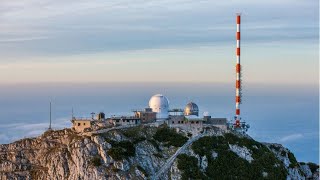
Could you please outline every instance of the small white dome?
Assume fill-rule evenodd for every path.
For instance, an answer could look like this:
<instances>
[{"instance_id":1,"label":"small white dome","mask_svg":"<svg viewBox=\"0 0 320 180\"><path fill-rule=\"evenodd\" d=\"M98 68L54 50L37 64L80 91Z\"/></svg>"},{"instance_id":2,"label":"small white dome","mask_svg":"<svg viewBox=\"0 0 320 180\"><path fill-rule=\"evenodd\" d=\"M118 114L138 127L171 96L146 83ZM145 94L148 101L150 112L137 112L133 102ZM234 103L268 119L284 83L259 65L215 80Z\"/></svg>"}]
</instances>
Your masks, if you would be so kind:
<instances>
[{"instance_id":1,"label":"small white dome","mask_svg":"<svg viewBox=\"0 0 320 180\"><path fill-rule=\"evenodd\" d=\"M169 101L166 97L161 94L157 94L153 96L152 96L150 100L149 101L149 106L152 110L153 112L157 112L157 119L164 119L168 118L169 114Z\"/></svg>"}]
</instances>

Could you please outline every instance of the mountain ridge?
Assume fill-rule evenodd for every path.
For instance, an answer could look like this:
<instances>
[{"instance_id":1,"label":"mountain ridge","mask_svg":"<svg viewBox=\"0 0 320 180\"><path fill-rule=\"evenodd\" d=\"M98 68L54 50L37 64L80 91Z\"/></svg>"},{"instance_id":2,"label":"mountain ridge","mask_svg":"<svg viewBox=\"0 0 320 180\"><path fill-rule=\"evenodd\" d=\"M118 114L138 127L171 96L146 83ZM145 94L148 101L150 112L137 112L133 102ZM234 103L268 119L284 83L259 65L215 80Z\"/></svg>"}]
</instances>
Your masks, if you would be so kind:
<instances>
[{"instance_id":1,"label":"mountain ridge","mask_svg":"<svg viewBox=\"0 0 320 180\"><path fill-rule=\"evenodd\" d=\"M233 178L244 179L248 178L267 179L298 179L319 179L319 166L314 164L298 163L292 153L280 144L270 143L259 143L247 135L243 135L230 131L225 131L218 128L208 128L197 138L180 129L173 129L164 125L159 127L140 126L126 129L116 129L105 133L88 136L66 129L55 131L48 131L36 138L25 138L9 144L0 145L0 179L127 179L196 179ZM171 161L162 174L158 171ZM196 139L186 147L188 139ZM175 154L182 146L186 146L179 154ZM173 155L177 156L172 159Z\"/></svg>"}]
</instances>

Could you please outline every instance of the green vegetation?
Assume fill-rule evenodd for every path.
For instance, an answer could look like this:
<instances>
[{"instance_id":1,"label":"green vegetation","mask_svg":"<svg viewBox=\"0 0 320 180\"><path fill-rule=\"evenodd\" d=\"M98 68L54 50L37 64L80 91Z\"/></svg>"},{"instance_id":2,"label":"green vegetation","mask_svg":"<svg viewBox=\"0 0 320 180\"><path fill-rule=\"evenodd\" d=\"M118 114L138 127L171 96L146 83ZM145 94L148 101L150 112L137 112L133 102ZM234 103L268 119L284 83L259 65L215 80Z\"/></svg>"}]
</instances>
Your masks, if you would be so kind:
<instances>
[{"instance_id":1,"label":"green vegetation","mask_svg":"<svg viewBox=\"0 0 320 180\"><path fill-rule=\"evenodd\" d=\"M192 137L192 133L187 133L187 135L189 138Z\"/></svg>"},{"instance_id":2,"label":"green vegetation","mask_svg":"<svg viewBox=\"0 0 320 180\"><path fill-rule=\"evenodd\" d=\"M300 165L306 165L306 163L304 162L299 162Z\"/></svg>"},{"instance_id":3,"label":"green vegetation","mask_svg":"<svg viewBox=\"0 0 320 180\"><path fill-rule=\"evenodd\" d=\"M280 147L278 146L276 146L272 144L271 143L270 148L275 150L278 151L280 150Z\"/></svg>"},{"instance_id":4,"label":"green vegetation","mask_svg":"<svg viewBox=\"0 0 320 180\"><path fill-rule=\"evenodd\" d=\"M159 146L159 145L156 140L152 139L148 140L148 142L149 142L158 150L156 151L161 151L160 147Z\"/></svg>"},{"instance_id":5,"label":"green vegetation","mask_svg":"<svg viewBox=\"0 0 320 180\"><path fill-rule=\"evenodd\" d=\"M96 155L98 156L94 156L92 159L91 157L90 164L97 167L98 166L102 165L100 156Z\"/></svg>"},{"instance_id":6,"label":"green vegetation","mask_svg":"<svg viewBox=\"0 0 320 180\"><path fill-rule=\"evenodd\" d=\"M135 148L133 143L129 141L122 141L118 142L112 141L108 143L111 143L112 146L113 147L108 150L108 153L113 159L117 161L131 157L135 155Z\"/></svg>"},{"instance_id":7,"label":"green vegetation","mask_svg":"<svg viewBox=\"0 0 320 180\"><path fill-rule=\"evenodd\" d=\"M116 173L120 172L121 170L115 167L112 167L112 171Z\"/></svg>"},{"instance_id":8,"label":"green vegetation","mask_svg":"<svg viewBox=\"0 0 320 180\"><path fill-rule=\"evenodd\" d=\"M137 169L141 172L147 177L149 176L147 172L144 168L139 165L137 165Z\"/></svg>"},{"instance_id":9,"label":"green vegetation","mask_svg":"<svg viewBox=\"0 0 320 180\"><path fill-rule=\"evenodd\" d=\"M146 140L145 134L144 133L143 128L142 126L139 126L135 127L129 128L125 130L122 130L123 135L133 140L133 143L136 144L145 140Z\"/></svg>"},{"instance_id":10,"label":"green vegetation","mask_svg":"<svg viewBox=\"0 0 320 180\"><path fill-rule=\"evenodd\" d=\"M192 144L192 148L195 153L208 158L208 166L205 171L204 176L210 179L217 179L215 178L224 179L286 179L287 172L282 164L267 147L262 144L251 139L245 138L240 138L232 134L228 133L223 136L203 137L197 141ZM190 175L199 177L203 175L199 174L194 166L197 165L197 160L190 157L183 156L179 158L178 164L178 168L183 171L186 175ZM247 147L251 152L254 160L250 163L244 159L240 158L237 154L229 150L229 144L236 144L241 147ZM213 150L218 153L218 157L214 158L213 159L212 155ZM267 172L268 176L263 178L263 172ZM190 174L190 168L194 174ZM187 165L188 167L184 167ZM203 177L200 179L204 179Z\"/></svg>"},{"instance_id":11,"label":"green vegetation","mask_svg":"<svg viewBox=\"0 0 320 180\"><path fill-rule=\"evenodd\" d=\"M309 167L312 173L315 173L319 167L320 166L316 164L311 162L308 162L307 164Z\"/></svg>"},{"instance_id":12,"label":"green vegetation","mask_svg":"<svg viewBox=\"0 0 320 180\"><path fill-rule=\"evenodd\" d=\"M182 172L182 180L197 179L206 179L206 178L202 172L200 170L197 164L198 164L198 159L193 156L189 156L185 154L181 154L177 156L178 160L178 167Z\"/></svg>"},{"instance_id":13,"label":"green vegetation","mask_svg":"<svg viewBox=\"0 0 320 180\"><path fill-rule=\"evenodd\" d=\"M294 154L289 151L288 153L288 157L290 161L290 165L289 166L290 168L294 168L294 167L298 166L298 163L294 155Z\"/></svg>"},{"instance_id":14,"label":"green vegetation","mask_svg":"<svg viewBox=\"0 0 320 180\"><path fill-rule=\"evenodd\" d=\"M156 140L160 142L163 142L165 146L172 146L179 147L186 143L188 139L188 138L184 136L181 134L177 133L174 129L170 129L169 127L165 126L158 128L154 136L152 137Z\"/></svg>"},{"instance_id":15,"label":"green vegetation","mask_svg":"<svg viewBox=\"0 0 320 180\"><path fill-rule=\"evenodd\" d=\"M153 154L155 157L162 158L163 158L163 155L160 153L155 153Z\"/></svg>"}]
</instances>

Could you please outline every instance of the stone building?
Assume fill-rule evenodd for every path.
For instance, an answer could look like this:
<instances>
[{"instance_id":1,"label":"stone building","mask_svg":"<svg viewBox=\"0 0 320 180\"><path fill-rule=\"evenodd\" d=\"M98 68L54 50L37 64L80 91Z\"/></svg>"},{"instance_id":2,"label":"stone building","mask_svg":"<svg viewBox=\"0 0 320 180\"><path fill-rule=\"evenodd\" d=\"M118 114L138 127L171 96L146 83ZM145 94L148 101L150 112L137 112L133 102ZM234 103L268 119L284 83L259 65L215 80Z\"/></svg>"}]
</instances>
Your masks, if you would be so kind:
<instances>
[{"instance_id":1,"label":"stone building","mask_svg":"<svg viewBox=\"0 0 320 180\"><path fill-rule=\"evenodd\" d=\"M123 126L132 125L136 125L141 123L140 118L128 116L122 116L120 117L112 117L107 119L107 121L115 126Z\"/></svg>"},{"instance_id":2,"label":"stone building","mask_svg":"<svg viewBox=\"0 0 320 180\"><path fill-rule=\"evenodd\" d=\"M92 119L78 119L74 118L71 120L72 124L72 129L73 129L77 132L82 132L92 130L92 127L93 123Z\"/></svg>"},{"instance_id":3,"label":"stone building","mask_svg":"<svg viewBox=\"0 0 320 180\"><path fill-rule=\"evenodd\" d=\"M227 130L228 126L227 122L227 118L213 118L210 116L204 116L204 121L205 119L204 123L205 125L209 125L213 126L218 127L223 130Z\"/></svg>"},{"instance_id":4,"label":"stone building","mask_svg":"<svg viewBox=\"0 0 320 180\"><path fill-rule=\"evenodd\" d=\"M156 118L157 113L152 111L152 109L150 108L145 108L144 110L140 111L134 111L135 117L140 119L141 121L141 123L150 123L155 122L157 117Z\"/></svg>"}]
</instances>

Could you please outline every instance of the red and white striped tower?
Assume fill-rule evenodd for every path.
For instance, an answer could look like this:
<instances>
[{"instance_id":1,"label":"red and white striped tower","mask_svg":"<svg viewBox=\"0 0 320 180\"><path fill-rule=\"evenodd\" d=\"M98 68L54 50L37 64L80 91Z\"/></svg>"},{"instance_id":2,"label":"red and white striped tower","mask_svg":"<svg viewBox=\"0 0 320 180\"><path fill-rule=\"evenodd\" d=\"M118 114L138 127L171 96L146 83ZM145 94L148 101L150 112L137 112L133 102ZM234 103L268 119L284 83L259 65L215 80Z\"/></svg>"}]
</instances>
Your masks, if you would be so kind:
<instances>
[{"instance_id":1,"label":"red and white striped tower","mask_svg":"<svg viewBox=\"0 0 320 180\"><path fill-rule=\"evenodd\" d=\"M241 94L241 73L240 56L240 21L241 17L239 13L238 13L236 17L237 28L236 37L236 120L234 125L236 128L240 128L240 112Z\"/></svg>"}]
</instances>

